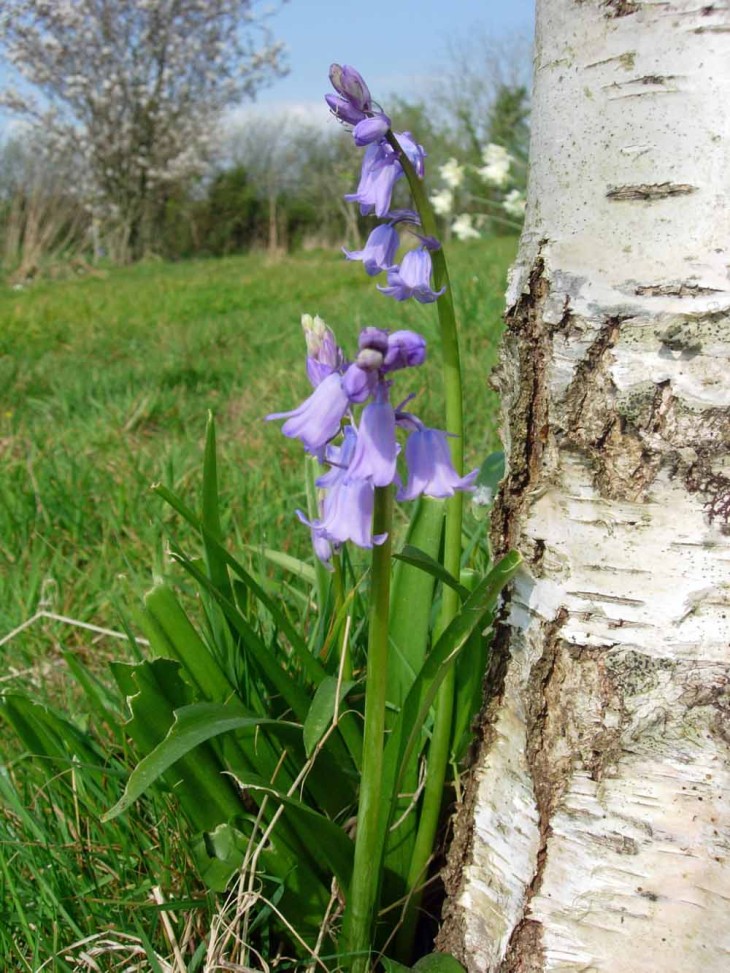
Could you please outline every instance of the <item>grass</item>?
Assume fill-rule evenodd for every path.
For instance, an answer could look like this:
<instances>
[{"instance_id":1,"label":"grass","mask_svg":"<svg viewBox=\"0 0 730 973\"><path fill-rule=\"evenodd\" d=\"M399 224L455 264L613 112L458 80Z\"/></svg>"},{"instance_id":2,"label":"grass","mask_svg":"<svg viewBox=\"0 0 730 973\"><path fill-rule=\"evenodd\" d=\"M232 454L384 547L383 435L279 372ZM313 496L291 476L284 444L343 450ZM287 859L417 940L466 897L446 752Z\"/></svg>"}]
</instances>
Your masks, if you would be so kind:
<instances>
[{"instance_id":1,"label":"grass","mask_svg":"<svg viewBox=\"0 0 730 973\"><path fill-rule=\"evenodd\" d=\"M293 507L305 505L300 450L261 418L268 412L293 407L307 392L299 318L303 310L323 316L347 350L354 347L358 330L366 324L422 330L430 340L431 361L421 374L421 392L413 407L428 423L439 425L441 396L434 310L414 303L399 306L373 293L373 282L333 253L309 253L271 263L259 255L169 265L150 263L87 279L38 284L24 291L0 290L0 639L42 609L117 631L132 614L152 578L169 572L163 541L167 514L148 488L155 480L194 500L199 486L206 409L216 412L227 528L239 545L269 546L307 556L307 534L293 519ZM166 816L175 812L163 800L147 802L140 816L101 826L98 818L122 793L122 765L107 756L124 745L103 714L121 717L123 703L107 690L106 661L130 653L125 643L44 617L0 648L3 658L1 690L21 690L53 705L96 741L86 775L67 765L39 766L17 751L17 742L0 728L0 943L8 969L86 969L62 958L70 943L107 931L115 943L131 935L141 969L155 969L154 953L172 955L169 925L163 922L157 885L173 903L178 935L202 944L216 904L198 887ZM452 276L463 341L467 464L474 467L496 444L497 402L486 381L497 352L506 268L516 249L514 240L502 239L452 247ZM83 698L68 670L79 660L99 679ZM122 953L97 954L99 969L112 969ZM101 949L97 940L76 952Z\"/></svg>"}]
</instances>

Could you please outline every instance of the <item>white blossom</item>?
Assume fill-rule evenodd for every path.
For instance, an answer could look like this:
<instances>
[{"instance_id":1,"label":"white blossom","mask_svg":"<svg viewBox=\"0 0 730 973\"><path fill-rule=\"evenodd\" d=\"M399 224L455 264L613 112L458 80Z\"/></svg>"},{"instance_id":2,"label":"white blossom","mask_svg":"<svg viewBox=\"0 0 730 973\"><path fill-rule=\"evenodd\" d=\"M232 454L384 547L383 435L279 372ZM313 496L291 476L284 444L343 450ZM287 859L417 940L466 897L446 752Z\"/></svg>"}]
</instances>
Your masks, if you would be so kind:
<instances>
[{"instance_id":1,"label":"white blossom","mask_svg":"<svg viewBox=\"0 0 730 973\"><path fill-rule=\"evenodd\" d=\"M73 151L79 163L75 189L94 210L119 213L120 229L133 242L144 220L151 220L172 185L202 172L209 150L211 133L225 110L252 96L279 69L282 50L263 29L257 0L187 0L183 3L153 0L0 0L0 43L6 58L30 87L0 94L0 105L33 122L52 147ZM43 94L34 100L33 89Z\"/></svg>"},{"instance_id":2,"label":"white blossom","mask_svg":"<svg viewBox=\"0 0 730 973\"><path fill-rule=\"evenodd\" d=\"M463 183L465 172L464 167L459 164L458 160L452 157L444 164L439 169L439 173L446 186L453 190L459 187Z\"/></svg>"},{"instance_id":3,"label":"white blossom","mask_svg":"<svg viewBox=\"0 0 730 973\"><path fill-rule=\"evenodd\" d=\"M520 219L524 216L526 205L526 200L523 194L517 189L513 189L505 196L502 202L503 209L511 216Z\"/></svg>"},{"instance_id":4,"label":"white blossom","mask_svg":"<svg viewBox=\"0 0 730 973\"><path fill-rule=\"evenodd\" d=\"M453 191L447 187L431 194L430 201L436 214L442 216L448 215L452 212L454 200Z\"/></svg>"},{"instance_id":5,"label":"white blossom","mask_svg":"<svg viewBox=\"0 0 730 973\"><path fill-rule=\"evenodd\" d=\"M451 226L452 233L460 240L465 241L471 239L478 239L480 235L473 225L473 218L471 214L466 213L462 213L454 220Z\"/></svg>"},{"instance_id":6,"label":"white blossom","mask_svg":"<svg viewBox=\"0 0 730 973\"><path fill-rule=\"evenodd\" d=\"M503 146L490 142L482 151L484 166L477 169L478 175L486 182L498 187L502 187L508 182L510 167L513 161L512 157Z\"/></svg>"}]
</instances>

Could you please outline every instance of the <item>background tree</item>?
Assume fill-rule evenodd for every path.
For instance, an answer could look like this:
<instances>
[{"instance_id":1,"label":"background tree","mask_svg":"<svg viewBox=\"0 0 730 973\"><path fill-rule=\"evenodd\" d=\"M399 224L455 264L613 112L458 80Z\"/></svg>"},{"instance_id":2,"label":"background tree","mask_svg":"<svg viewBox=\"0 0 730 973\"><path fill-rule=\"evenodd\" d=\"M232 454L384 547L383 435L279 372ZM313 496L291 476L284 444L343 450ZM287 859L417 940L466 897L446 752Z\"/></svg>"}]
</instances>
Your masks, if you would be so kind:
<instances>
[{"instance_id":1,"label":"background tree","mask_svg":"<svg viewBox=\"0 0 730 973\"><path fill-rule=\"evenodd\" d=\"M505 399L507 473L493 516L496 552L517 546L530 566L514 588L488 674L480 750L451 851L448 910L440 946L454 951L471 970L530 973L589 970L598 973L722 973L730 965L728 831L730 825L728 707L730 615L727 609L730 504L728 360L730 356L730 289L727 270L730 187L725 134L730 128L730 39L727 5L700 6L683 0L657 5L608 0L540 0L538 16L530 182L526 225L509 292L506 340L497 382Z\"/></svg>"},{"instance_id":2,"label":"background tree","mask_svg":"<svg viewBox=\"0 0 730 973\"><path fill-rule=\"evenodd\" d=\"M251 0L79 0L73 3L49 3L44 0L6 0L0 19L0 43L9 62L32 87L32 91L5 91L1 103L43 130L53 146L65 152L74 147L79 165L77 185L84 199L119 227L119 250L133 257L141 256L148 242L150 225L164 207L172 188L203 170L221 112L251 95L281 69L281 47L270 40Z\"/></svg>"}]
</instances>

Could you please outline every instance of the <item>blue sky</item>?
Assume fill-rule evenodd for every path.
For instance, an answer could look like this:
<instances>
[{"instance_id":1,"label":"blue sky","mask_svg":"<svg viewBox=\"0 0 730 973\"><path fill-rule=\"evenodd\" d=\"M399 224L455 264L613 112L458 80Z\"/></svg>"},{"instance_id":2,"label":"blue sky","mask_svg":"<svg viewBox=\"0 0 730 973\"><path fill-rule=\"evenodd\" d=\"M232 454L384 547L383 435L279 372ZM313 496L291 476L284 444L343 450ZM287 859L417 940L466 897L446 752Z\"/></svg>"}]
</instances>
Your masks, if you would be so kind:
<instances>
[{"instance_id":1,"label":"blue sky","mask_svg":"<svg viewBox=\"0 0 730 973\"><path fill-rule=\"evenodd\" d=\"M408 95L414 94L422 80L432 80L440 62L446 60L448 42L466 38L476 32L501 36L517 33L531 36L534 20L534 0L375 0L290 0L271 19L272 30L288 47L290 74L276 82L258 97L259 104L315 102L328 90L327 71L332 61L354 65L364 75L375 97L384 96L395 91Z\"/></svg>"},{"instance_id":2,"label":"blue sky","mask_svg":"<svg viewBox=\"0 0 730 973\"><path fill-rule=\"evenodd\" d=\"M407 97L415 95L423 83L433 83L440 64L448 59L448 45L477 34L501 37L517 34L532 36L535 0L371 0L290 0L276 10L269 22L274 36L286 44L290 72L260 93L257 100L263 111L296 108L311 116L323 109L322 96L329 88L327 73L331 61L354 65L364 75L376 100L395 92ZM0 86L8 79L8 72L0 64ZM0 111L0 136L9 119Z\"/></svg>"}]
</instances>

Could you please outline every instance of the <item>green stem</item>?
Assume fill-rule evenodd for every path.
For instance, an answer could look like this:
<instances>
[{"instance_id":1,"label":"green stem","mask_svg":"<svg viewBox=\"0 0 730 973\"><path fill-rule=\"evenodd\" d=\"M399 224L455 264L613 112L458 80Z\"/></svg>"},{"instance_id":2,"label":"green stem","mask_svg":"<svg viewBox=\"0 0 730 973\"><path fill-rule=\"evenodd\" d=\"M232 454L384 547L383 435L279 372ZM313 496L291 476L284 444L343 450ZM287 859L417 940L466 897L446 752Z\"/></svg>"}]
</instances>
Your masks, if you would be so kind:
<instances>
[{"instance_id":1,"label":"green stem","mask_svg":"<svg viewBox=\"0 0 730 973\"><path fill-rule=\"evenodd\" d=\"M352 882L347 900L343 929L346 951L351 956L351 973L365 973L369 966L369 957L372 941L373 922L380 878L382 847L379 837L387 680L388 628L390 589L393 494L391 487L376 488L373 522L373 534L387 533L387 541L373 549L369 615L367 673L365 703L364 745Z\"/></svg>"},{"instance_id":2,"label":"green stem","mask_svg":"<svg viewBox=\"0 0 730 973\"><path fill-rule=\"evenodd\" d=\"M448 762L454 703L454 675L452 670L444 680L436 698L434 724L428 760L427 777L417 835L409 875L409 891L421 880L431 856L438 826ZM463 418L461 370L456 319L444 248L431 252L435 290L446 286L445 292L437 300L443 362L446 430L453 435L450 444L453 465L459 474L463 474ZM458 491L446 503L444 550L444 567L456 578L460 577L463 494ZM391 131L386 138L399 156L426 236L438 237L438 224L424 185ZM443 632L459 609L458 593L449 587L444 587L441 610L435 634L436 638ZM400 946L409 952L414 932L420 895L414 891L404 918L404 928L399 938ZM406 936L410 936L409 944L404 943Z\"/></svg>"}]
</instances>

